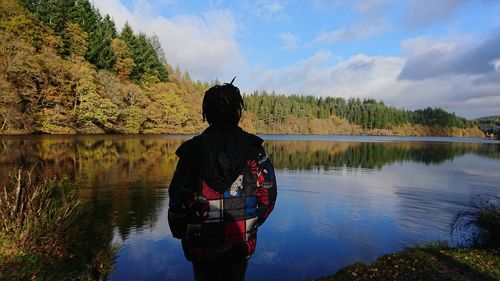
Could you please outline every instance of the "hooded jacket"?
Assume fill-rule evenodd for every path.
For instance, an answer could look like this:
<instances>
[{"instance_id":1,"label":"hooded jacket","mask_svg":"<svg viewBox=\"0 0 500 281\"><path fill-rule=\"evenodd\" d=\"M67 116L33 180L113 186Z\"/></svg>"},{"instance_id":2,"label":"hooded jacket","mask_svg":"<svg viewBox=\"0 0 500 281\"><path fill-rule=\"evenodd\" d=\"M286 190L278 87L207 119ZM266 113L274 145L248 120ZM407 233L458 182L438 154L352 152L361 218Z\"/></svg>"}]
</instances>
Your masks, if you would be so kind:
<instances>
[{"instance_id":1,"label":"hooded jacket","mask_svg":"<svg viewBox=\"0 0 500 281\"><path fill-rule=\"evenodd\" d=\"M273 167L262 146L262 139L237 127L217 127L211 126L201 134L182 144L176 152L179 161L169 188L169 223L173 236L182 240L185 255L188 260L200 262L239 258L245 258L252 254L255 250L258 227L266 220L273 208L277 194L276 181Z\"/></svg>"}]
</instances>

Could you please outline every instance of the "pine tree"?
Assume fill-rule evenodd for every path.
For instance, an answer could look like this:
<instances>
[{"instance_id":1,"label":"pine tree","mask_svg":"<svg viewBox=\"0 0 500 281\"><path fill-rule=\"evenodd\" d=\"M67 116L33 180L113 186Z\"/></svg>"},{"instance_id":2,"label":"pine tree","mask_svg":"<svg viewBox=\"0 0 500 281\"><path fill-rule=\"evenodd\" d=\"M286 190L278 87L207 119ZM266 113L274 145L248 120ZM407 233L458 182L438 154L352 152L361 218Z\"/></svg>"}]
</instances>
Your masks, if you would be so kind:
<instances>
[{"instance_id":1,"label":"pine tree","mask_svg":"<svg viewBox=\"0 0 500 281\"><path fill-rule=\"evenodd\" d=\"M126 42L130 50L130 52L135 63L135 66L131 74L133 81L137 83L142 79L146 79L150 80L152 78L161 81L167 81L168 74L164 65L160 63L157 53L157 50L149 38L143 32L138 35L134 35L133 31L130 25L127 22L122 30L120 37L125 42Z\"/></svg>"},{"instance_id":2,"label":"pine tree","mask_svg":"<svg viewBox=\"0 0 500 281\"><path fill-rule=\"evenodd\" d=\"M161 45L158 35L154 34L150 39L151 44L155 50L156 55L158 59L158 62L163 65L167 65L167 61L165 53Z\"/></svg>"},{"instance_id":3,"label":"pine tree","mask_svg":"<svg viewBox=\"0 0 500 281\"><path fill-rule=\"evenodd\" d=\"M80 25L86 32L90 34L95 29L99 22L100 16L95 9L88 0L75 0L74 18L73 16L74 21Z\"/></svg>"},{"instance_id":4,"label":"pine tree","mask_svg":"<svg viewBox=\"0 0 500 281\"><path fill-rule=\"evenodd\" d=\"M90 32L89 37L89 50L86 57L88 61L95 65L97 68L102 69L111 70L115 62L115 58L113 52L111 44L114 35L116 35L116 30L114 24L108 16L103 19L99 20L95 30Z\"/></svg>"}]
</instances>

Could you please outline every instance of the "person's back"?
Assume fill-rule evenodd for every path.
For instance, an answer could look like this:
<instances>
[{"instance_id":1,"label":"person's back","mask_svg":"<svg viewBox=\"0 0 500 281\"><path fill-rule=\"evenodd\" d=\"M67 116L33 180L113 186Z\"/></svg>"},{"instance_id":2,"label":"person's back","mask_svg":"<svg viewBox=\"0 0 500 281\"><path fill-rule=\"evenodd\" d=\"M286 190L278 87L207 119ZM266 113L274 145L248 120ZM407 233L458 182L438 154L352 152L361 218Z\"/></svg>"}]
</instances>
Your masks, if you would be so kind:
<instances>
[{"instance_id":1,"label":"person's back","mask_svg":"<svg viewBox=\"0 0 500 281\"><path fill-rule=\"evenodd\" d=\"M266 219L273 208L276 197L276 182L273 167L262 146L262 139L246 132L237 126L240 119L243 102L238 89L229 83L222 86L214 86L206 92L203 104L203 115L210 125L202 134L182 144L176 152L179 157L179 163L169 188L170 201L169 222L174 237L181 239L186 258L192 261L196 280L243 280L247 262L256 248L257 229Z\"/></svg>"}]
</instances>

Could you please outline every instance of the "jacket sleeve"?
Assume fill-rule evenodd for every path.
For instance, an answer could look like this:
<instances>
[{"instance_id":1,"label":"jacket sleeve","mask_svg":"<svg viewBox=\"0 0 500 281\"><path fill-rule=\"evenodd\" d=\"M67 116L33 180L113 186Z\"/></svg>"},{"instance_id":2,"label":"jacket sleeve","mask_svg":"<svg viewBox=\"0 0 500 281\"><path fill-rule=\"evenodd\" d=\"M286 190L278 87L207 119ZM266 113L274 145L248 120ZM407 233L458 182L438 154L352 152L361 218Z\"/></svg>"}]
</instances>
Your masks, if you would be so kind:
<instances>
[{"instance_id":1,"label":"jacket sleeve","mask_svg":"<svg viewBox=\"0 0 500 281\"><path fill-rule=\"evenodd\" d=\"M177 167L169 187L169 203L168 218L169 226L174 237L180 239L184 238L186 230L187 209L194 203L194 191L196 187L197 176L194 170L190 166L186 158L180 157Z\"/></svg>"},{"instance_id":2,"label":"jacket sleeve","mask_svg":"<svg viewBox=\"0 0 500 281\"><path fill-rule=\"evenodd\" d=\"M277 196L277 186L275 174L271 161L264 150L261 146L258 156L259 163L258 168L257 189L256 194L257 198L258 224L262 225L268 217L272 211L274 207Z\"/></svg>"}]
</instances>

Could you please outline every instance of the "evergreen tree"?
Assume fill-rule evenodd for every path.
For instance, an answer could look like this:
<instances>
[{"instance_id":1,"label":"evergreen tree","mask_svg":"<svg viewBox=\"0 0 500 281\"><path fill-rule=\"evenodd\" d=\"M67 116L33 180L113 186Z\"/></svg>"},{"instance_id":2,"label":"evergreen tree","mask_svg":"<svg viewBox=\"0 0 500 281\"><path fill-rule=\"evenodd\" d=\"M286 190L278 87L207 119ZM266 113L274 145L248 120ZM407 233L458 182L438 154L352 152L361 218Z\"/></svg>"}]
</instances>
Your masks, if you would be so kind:
<instances>
[{"instance_id":1,"label":"evergreen tree","mask_svg":"<svg viewBox=\"0 0 500 281\"><path fill-rule=\"evenodd\" d=\"M133 81L137 83L147 77L153 78L159 81L167 81L168 76L165 65L161 63L158 56L158 52L161 50L161 46L154 46L151 39L147 37L144 33L140 33L138 36L134 35L132 27L127 23L126 23L120 35L120 37L129 47L132 58L135 62L135 66L131 74ZM158 42L154 44L160 44Z\"/></svg>"},{"instance_id":2,"label":"evergreen tree","mask_svg":"<svg viewBox=\"0 0 500 281\"><path fill-rule=\"evenodd\" d=\"M164 51L161 45L158 35L155 34L150 38L151 44L155 50L156 55L158 59L158 62L163 65L167 65L167 59Z\"/></svg>"},{"instance_id":3,"label":"evergreen tree","mask_svg":"<svg viewBox=\"0 0 500 281\"><path fill-rule=\"evenodd\" d=\"M115 30L114 23L109 19L100 19L95 29L89 33L89 49L86 56L87 60L96 66L97 68L102 69L111 70L115 62L115 58L113 52L113 50L111 45L113 37L116 33L116 28Z\"/></svg>"},{"instance_id":4,"label":"evergreen tree","mask_svg":"<svg viewBox=\"0 0 500 281\"><path fill-rule=\"evenodd\" d=\"M54 30L56 34L62 34L66 26L66 24L73 20L73 16L76 14L75 7L75 0L23 0L19 2L21 2L27 9L31 11L43 22L48 26Z\"/></svg>"},{"instance_id":5,"label":"evergreen tree","mask_svg":"<svg viewBox=\"0 0 500 281\"><path fill-rule=\"evenodd\" d=\"M73 20L81 26L82 26L85 31L89 34L94 31L100 20L100 16L97 11L90 3L88 0L76 0L75 3L74 15Z\"/></svg>"}]
</instances>

